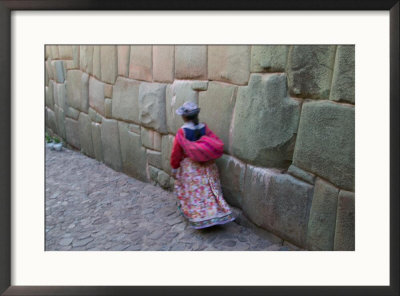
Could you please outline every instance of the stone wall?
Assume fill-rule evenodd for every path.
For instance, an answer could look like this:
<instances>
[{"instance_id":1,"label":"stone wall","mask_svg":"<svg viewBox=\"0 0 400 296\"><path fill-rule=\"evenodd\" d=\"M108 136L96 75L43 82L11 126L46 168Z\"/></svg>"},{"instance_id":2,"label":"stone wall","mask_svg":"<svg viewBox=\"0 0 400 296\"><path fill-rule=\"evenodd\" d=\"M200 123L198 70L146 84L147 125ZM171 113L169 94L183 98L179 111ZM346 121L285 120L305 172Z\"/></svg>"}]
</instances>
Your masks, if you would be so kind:
<instances>
[{"instance_id":1,"label":"stone wall","mask_svg":"<svg viewBox=\"0 0 400 296\"><path fill-rule=\"evenodd\" d=\"M174 111L185 101L197 102L201 107L200 120L206 122L225 143L225 154L218 162L224 196L230 204L243 210L244 214L257 225L300 247L312 250L354 250L354 128L354 46L342 45L306 46L302 45L246 46L109 46L46 46L46 74L46 127L49 132L58 134L71 146L117 170L141 180L154 183L166 189L172 189L173 180L170 176L169 158L175 133L182 124L181 118Z\"/></svg>"}]
</instances>

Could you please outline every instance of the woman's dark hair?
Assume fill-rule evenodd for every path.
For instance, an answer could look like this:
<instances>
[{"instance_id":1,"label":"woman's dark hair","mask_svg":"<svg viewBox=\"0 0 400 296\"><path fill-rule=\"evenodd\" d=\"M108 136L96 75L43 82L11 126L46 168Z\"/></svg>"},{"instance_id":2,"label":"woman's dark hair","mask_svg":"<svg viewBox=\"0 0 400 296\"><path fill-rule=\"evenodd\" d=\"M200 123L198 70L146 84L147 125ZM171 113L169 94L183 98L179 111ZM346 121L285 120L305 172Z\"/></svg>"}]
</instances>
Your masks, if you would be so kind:
<instances>
[{"instance_id":1,"label":"woman's dark hair","mask_svg":"<svg viewBox=\"0 0 400 296\"><path fill-rule=\"evenodd\" d=\"M184 116L186 120L193 122L193 123L195 126L199 124L198 113L193 115ZM199 129L195 129L195 140L198 140L202 136L200 131Z\"/></svg>"}]
</instances>

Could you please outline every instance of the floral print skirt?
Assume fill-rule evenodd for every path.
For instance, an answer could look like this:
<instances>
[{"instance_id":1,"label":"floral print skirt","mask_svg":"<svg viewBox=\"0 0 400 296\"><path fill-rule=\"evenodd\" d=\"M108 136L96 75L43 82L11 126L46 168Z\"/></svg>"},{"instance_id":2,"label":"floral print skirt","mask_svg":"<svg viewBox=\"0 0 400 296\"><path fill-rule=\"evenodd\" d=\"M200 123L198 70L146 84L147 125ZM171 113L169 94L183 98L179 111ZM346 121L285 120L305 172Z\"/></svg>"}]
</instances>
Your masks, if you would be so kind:
<instances>
[{"instance_id":1,"label":"floral print skirt","mask_svg":"<svg viewBox=\"0 0 400 296\"><path fill-rule=\"evenodd\" d=\"M181 213L188 221L193 228L198 229L208 227L219 224L224 224L234 220L232 213L227 203L223 198L217 167L215 163L201 164L194 161L187 157L182 160L180 168L177 173L177 177L174 188L178 199L178 207Z\"/></svg>"}]
</instances>

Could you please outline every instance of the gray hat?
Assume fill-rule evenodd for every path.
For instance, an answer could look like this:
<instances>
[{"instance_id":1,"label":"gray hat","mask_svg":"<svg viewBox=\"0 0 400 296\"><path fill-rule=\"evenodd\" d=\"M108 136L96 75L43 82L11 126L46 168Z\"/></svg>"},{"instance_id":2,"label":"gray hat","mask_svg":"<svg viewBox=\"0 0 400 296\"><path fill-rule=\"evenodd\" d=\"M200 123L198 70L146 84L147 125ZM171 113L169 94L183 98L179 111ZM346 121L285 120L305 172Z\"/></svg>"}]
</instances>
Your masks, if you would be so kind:
<instances>
[{"instance_id":1,"label":"gray hat","mask_svg":"<svg viewBox=\"0 0 400 296\"><path fill-rule=\"evenodd\" d=\"M190 102L186 102L180 107L176 110L176 114L185 116L189 116L198 114L200 112L200 108L198 108L197 104L189 101Z\"/></svg>"}]
</instances>

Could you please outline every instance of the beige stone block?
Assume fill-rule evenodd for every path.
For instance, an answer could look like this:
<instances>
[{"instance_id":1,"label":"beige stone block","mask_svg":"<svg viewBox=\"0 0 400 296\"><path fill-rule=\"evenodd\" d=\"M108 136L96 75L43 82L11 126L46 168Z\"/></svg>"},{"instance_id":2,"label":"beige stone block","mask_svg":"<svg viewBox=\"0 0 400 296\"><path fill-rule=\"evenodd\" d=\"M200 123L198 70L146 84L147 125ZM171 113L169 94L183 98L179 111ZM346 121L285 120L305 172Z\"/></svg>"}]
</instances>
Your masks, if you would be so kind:
<instances>
[{"instance_id":1,"label":"beige stone block","mask_svg":"<svg viewBox=\"0 0 400 296\"><path fill-rule=\"evenodd\" d=\"M107 45L105 46L101 46L101 80L105 82L110 84L114 84L116 80L118 73L118 58L117 47L113 45Z\"/></svg>"},{"instance_id":2,"label":"beige stone block","mask_svg":"<svg viewBox=\"0 0 400 296\"><path fill-rule=\"evenodd\" d=\"M175 46L175 77L179 79L207 79L207 46L203 45L196 45L192 46L186 45L182 45L178 46Z\"/></svg>"},{"instance_id":3,"label":"beige stone block","mask_svg":"<svg viewBox=\"0 0 400 296\"><path fill-rule=\"evenodd\" d=\"M130 76L129 75L129 68L130 50L130 46L117 46L118 56L118 75L126 77Z\"/></svg>"},{"instance_id":4,"label":"beige stone block","mask_svg":"<svg viewBox=\"0 0 400 296\"><path fill-rule=\"evenodd\" d=\"M129 77L134 79L148 81L152 81L152 46L146 46L137 45L131 46L130 53L130 58Z\"/></svg>"},{"instance_id":5,"label":"beige stone block","mask_svg":"<svg viewBox=\"0 0 400 296\"><path fill-rule=\"evenodd\" d=\"M154 81L161 82L173 82L174 78L174 46L164 45L160 46L153 46L153 77Z\"/></svg>"}]
</instances>

